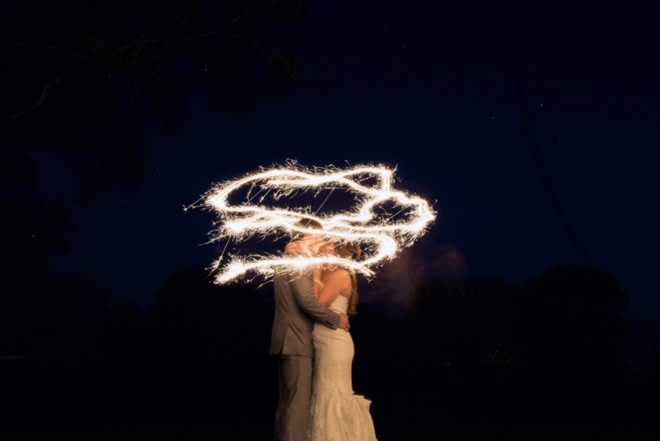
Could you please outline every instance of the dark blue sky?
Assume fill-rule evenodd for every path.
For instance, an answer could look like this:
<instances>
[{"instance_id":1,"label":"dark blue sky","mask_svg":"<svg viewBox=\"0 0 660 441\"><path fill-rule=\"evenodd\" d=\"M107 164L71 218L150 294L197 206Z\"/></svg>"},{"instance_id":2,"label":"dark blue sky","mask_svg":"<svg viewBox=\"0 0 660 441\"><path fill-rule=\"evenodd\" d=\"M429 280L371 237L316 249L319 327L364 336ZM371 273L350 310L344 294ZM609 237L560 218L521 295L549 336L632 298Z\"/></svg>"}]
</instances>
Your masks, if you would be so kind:
<instances>
[{"instance_id":1,"label":"dark blue sky","mask_svg":"<svg viewBox=\"0 0 660 441\"><path fill-rule=\"evenodd\" d=\"M336 1L315 4L301 33L301 53L305 58L305 85L290 102L262 106L234 121L208 107L202 97L193 97L185 118L168 136L154 135L147 182L134 194L109 193L77 214L71 252L61 260L63 265L85 273L93 284L107 290L113 299L126 298L146 308L174 270L209 264L218 254L214 245L204 245L215 215L201 210L183 211L214 184L290 158L306 165L381 163L398 167L399 186L435 202L439 218L429 233L400 263L413 280L422 271L430 275L449 271L522 283L558 264L583 262L567 234L546 191L523 121L514 80L514 63L519 63L529 115L549 181L581 245L596 266L612 273L632 298L628 312L642 330L660 330L660 252L658 188L660 73L660 7L657 2L519 2L515 29L520 56L512 61L508 2L362 2ZM53 166L46 179L67 180L67 174ZM392 281L384 274L372 281L376 285Z\"/></svg>"}]
</instances>

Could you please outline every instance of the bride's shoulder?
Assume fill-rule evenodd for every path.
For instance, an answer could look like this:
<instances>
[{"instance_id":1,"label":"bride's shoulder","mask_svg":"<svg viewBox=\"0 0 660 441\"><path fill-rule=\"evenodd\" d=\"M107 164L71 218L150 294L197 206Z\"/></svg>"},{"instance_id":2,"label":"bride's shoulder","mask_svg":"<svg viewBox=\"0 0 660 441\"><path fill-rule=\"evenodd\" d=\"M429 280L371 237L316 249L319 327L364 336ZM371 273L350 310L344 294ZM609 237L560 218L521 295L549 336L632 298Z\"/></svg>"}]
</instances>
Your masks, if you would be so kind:
<instances>
[{"instance_id":1,"label":"bride's shoulder","mask_svg":"<svg viewBox=\"0 0 660 441\"><path fill-rule=\"evenodd\" d=\"M350 273L347 269L339 267L335 267L324 274L323 280L325 284L338 288L342 289L346 286L351 285Z\"/></svg>"},{"instance_id":2,"label":"bride's shoulder","mask_svg":"<svg viewBox=\"0 0 660 441\"><path fill-rule=\"evenodd\" d=\"M325 270L325 276L328 277L341 277L350 273L344 268L336 266L330 268Z\"/></svg>"}]
</instances>

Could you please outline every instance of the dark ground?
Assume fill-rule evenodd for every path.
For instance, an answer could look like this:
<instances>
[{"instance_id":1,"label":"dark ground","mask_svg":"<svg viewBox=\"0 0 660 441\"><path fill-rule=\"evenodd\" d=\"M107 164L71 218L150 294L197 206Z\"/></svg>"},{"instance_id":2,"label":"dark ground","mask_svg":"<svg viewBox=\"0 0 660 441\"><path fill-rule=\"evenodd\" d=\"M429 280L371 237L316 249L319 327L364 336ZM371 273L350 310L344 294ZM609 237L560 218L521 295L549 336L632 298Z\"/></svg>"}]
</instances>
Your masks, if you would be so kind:
<instances>
[{"instance_id":1,"label":"dark ground","mask_svg":"<svg viewBox=\"0 0 660 441\"><path fill-rule=\"evenodd\" d=\"M199 365L195 359L181 360L173 353L171 361L153 365L124 363L122 369L94 366L70 368L27 365L23 362L5 362L3 379L5 383L3 440L129 441L134 440L272 440L272 421L276 398L274 362L266 356L251 368L231 368L232 362ZM659 440L657 386L654 390L646 377L638 377L617 391L599 392L574 387L571 391L543 387L543 379L516 386L509 380L476 375L474 381L453 377L439 370L434 383L425 388L411 372L396 372L385 365L380 373L365 379L354 378L355 389L373 400L372 413L379 440L541 440L625 440L654 441Z\"/></svg>"}]
</instances>

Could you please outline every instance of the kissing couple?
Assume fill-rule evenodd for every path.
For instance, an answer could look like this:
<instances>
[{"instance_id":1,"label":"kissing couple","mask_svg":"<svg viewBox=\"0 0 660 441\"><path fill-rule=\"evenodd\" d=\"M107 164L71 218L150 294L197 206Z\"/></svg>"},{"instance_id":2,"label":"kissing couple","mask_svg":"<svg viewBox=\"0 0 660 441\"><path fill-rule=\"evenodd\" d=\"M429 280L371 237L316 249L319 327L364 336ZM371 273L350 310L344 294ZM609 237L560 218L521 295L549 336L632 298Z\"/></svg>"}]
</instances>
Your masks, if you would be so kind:
<instances>
[{"instance_id":1,"label":"kissing couple","mask_svg":"<svg viewBox=\"0 0 660 441\"><path fill-rule=\"evenodd\" d=\"M335 264L301 268L303 269L278 268L273 277L275 308L269 353L278 357L279 400L275 418L275 441L376 441L374 425L369 410L371 402L360 395L355 395L352 388L352 366L354 346L350 331L349 316L356 314L357 298L357 284L354 270ZM310 256L335 256L356 261L360 256L360 247L352 242L328 240L324 237L322 224L313 219L304 217L295 225L306 232L294 232L284 251L285 256L305 255ZM308 230L319 230L315 234Z\"/></svg>"}]
</instances>

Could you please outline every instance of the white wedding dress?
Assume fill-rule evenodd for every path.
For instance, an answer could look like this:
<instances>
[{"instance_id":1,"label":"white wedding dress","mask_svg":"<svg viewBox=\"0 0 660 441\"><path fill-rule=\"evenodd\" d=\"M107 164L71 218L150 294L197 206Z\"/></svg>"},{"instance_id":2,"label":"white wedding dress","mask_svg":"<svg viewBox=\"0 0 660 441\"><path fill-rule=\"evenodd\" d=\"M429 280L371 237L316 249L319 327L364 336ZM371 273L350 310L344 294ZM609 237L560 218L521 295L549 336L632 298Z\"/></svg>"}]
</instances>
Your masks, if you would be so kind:
<instances>
[{"instance_id":1,"label":"white wedding dress","mask_svg":"<svg viewBox=\"0 0 660 441\"><path fill-rule=\"evenodd\" d=\"M369 410L371 402L362 396L354 394L352 387L352 364L354 353L354 346L351 334L340 329L332 329L320 323L314 323L313 339L315 352L310 425L308 432L308 441L376 441L375 430ZM330 306L333 311L347 313L348 299L340 294Z\"/></svg>"}]
</instances>

